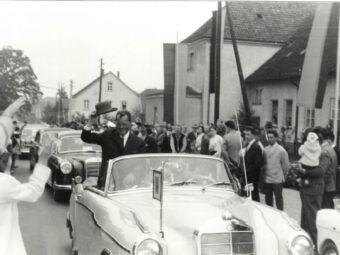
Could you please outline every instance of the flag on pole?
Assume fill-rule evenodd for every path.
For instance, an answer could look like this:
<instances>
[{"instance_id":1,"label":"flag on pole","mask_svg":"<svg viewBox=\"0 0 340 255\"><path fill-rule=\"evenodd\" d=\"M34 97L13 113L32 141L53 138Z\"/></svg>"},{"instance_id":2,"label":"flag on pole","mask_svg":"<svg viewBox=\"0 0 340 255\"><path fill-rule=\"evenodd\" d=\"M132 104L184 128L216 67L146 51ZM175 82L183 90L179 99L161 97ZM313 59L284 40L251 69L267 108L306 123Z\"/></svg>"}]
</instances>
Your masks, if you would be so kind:
<instances>
[{"instance_id":1,"label":"flag on pole","mask_svg":"<svg viewBox=\"0 0 340 255\"><path fill-rule=\"evenodd\" d=\"M318 4L315 14L306 50L304 62L302 70L298 94L298 105L314 108L322 108L323 100L326 88L327 82L330 72L334 66L336 55L336 50L338 31L338 26L339 12L337 3L326 2Z\"/></svg>"}]
</instances>

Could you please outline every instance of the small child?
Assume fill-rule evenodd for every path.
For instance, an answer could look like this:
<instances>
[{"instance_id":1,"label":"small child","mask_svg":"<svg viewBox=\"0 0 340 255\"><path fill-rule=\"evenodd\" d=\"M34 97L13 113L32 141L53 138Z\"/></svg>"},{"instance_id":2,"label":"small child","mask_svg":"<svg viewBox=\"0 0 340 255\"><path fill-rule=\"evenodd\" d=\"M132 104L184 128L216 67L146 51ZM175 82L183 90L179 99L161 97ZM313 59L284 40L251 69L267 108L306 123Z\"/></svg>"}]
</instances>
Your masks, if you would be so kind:
<instances>
[{"instance_id":1,"label":"small child","mask_svg":"<svg viewBox=\"0 0 340 255\"><path fill-rule=\"evenodd\" d=\"M308 133L307 138L303 145L301 145L298 151L298 152L301 157L299 161L300 164L301 162L301 167L306 171L311 168L313 167L317 167L319 164L319 158L321 154L321 147L318 138L317 134L313 132L309 132L311 133ZM299 178L296 180L303 186L308 186L309 184L309 179Z\"/></svg>"}]
</instances>

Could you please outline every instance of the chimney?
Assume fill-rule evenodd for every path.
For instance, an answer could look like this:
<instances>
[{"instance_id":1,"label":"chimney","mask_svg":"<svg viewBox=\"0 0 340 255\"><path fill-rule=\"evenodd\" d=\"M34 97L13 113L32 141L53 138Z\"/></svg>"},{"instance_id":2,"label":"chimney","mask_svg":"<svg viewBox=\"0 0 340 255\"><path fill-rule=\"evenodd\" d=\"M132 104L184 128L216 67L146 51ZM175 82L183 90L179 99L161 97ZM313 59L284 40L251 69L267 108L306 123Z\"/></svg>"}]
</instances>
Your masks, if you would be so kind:
<instances>
[{"instance_id":1,"label":"chimney","mask_svg":"<svg viewBox=\"0 0 340 255\"><path fill-rule=\"evenodd\" d=\"M120 80L120 71L117 71L117 76Z\"/></svg>"}]
</instances>

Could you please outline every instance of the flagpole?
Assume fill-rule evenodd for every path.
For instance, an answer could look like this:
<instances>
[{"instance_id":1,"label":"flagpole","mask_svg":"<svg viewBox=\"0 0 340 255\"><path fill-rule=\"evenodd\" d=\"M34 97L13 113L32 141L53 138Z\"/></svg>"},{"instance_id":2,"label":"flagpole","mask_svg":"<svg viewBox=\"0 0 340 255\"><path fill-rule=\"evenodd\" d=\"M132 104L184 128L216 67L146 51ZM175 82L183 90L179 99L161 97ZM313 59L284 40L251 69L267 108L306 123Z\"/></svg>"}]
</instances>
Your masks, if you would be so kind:
<instances>
[{"instance_id":1,"label":"flagpole","mask_svg":"<svg viewBox=\"0 0 340 255\"><path fill-rule=\"evenodd\" d=\"M337 6L339 14L338 15L338 29L337 44L337 48L336 75L335 92L335 96L334 117L334 131L335 143L337 146L338 134L338 117L339 99L339 87L340 83L339 79L340 69L340 62L339 64L340 56L340 30L339 32L340 26L340 20L339 16L340 12L340 5Z\"/></svg>"},{"instance_id":2,"label":"flagpole","mask_svg":"<svg viewBox=\"0 0 340 255\"><path fill-rule=\"evenodd\" d=\"M179 124L179 115L178 117L179 111L179 90L179 55L178 51L179 47L178 42L178 32L176 32L176 38L175 57L175 86L174 90L175 98L175 113L174 124Z\"/></svg>"}]
</instances>

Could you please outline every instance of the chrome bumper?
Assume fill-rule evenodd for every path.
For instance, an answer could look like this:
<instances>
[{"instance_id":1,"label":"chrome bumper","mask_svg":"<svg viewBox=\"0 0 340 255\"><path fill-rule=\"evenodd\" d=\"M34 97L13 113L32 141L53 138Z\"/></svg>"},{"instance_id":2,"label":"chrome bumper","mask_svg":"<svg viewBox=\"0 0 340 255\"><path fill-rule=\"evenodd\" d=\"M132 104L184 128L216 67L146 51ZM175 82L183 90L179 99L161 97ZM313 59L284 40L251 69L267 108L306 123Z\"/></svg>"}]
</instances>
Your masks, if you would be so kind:
<instances>
[{"instance_id":1,"label":"chrome bumper","mask_svg":"<svg viewBox=\"0 0 340 255\"><path fill-rule=\"evenodd\" d=\"M63 185L54 183L53 186L54 189L61 190L71 190L72 189L71 185Z\"/></svg>"}]
</instances>

